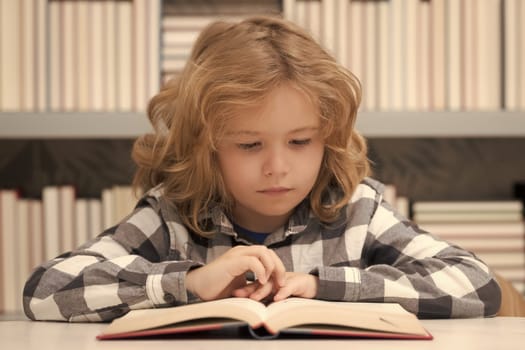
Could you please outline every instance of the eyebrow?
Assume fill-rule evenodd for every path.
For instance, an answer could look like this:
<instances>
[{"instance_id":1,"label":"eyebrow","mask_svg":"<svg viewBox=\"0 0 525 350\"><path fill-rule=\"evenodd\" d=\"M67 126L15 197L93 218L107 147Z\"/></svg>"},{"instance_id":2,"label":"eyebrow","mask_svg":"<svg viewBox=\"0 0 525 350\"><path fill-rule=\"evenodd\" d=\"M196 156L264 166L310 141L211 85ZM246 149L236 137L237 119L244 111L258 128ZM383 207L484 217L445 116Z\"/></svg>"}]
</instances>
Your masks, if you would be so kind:
<instances>
[{"instance_id":1,"label":"eyebrow","mask_svg":"<svg viewBox=\"0 0 525 350\"><path fill-rule=\"evenodd\" d=\"M226 133L226 135L231 136L237 136L242 135L255 136L260 135L260 132L251 130L238 130L236 131L230 131ZM306 127L302 127L289 131L288 134L292 134L307 131L314 131L319 130L319 126L304 126Z\"/></svg>"}]
</instances>

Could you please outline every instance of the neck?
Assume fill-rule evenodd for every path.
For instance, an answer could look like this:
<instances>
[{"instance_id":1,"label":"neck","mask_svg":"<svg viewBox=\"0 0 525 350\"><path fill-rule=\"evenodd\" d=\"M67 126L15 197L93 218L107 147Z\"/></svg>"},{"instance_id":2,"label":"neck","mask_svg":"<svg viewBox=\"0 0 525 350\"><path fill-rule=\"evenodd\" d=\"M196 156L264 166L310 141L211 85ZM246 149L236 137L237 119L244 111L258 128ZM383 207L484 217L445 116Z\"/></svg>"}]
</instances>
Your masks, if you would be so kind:
<instances>
[{"instance_id":1,"label":"neck","mask_svg":"<svg viewBox=\"0 0 525 350\"><path fill-rule=\"evenodd\" d=\"M254 232L263 233L271 233L275 231L279 228L283 226L289 220L290 212L283 215L275 216L254 215L253 213L249 213L234 209L232 215L233 213L233 221L238 225L246 229Z\"/></svg>"}]
</instances>

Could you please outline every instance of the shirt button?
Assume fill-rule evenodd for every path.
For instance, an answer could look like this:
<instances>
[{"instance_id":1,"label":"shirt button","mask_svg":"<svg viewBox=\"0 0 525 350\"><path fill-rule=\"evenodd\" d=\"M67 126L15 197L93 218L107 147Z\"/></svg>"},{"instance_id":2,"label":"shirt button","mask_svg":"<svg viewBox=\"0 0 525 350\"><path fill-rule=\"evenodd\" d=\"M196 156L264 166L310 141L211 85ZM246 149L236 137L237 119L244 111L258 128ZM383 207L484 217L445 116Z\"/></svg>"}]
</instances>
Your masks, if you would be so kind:
<instances>
[{"instance_id":1,"label":"shirt button","mask_svg":"<svg viewBox=\"0 0 525 350\"><path fill-rule=\"evenodd\" d=\"M168 293L167 293L165 294L164 295L164 300L169 304L171 304L175 302L175 298L172 294Z\"/></svg>"},{"instance_id":2,"label":"shirt button","mask_svg":"<svg viewBox=\"0 0 525 350\"><path fill-rule=\"evenodd\" d=\"M118 307L110 311L115 315L119 315L119 316L123 314L124 314L124 309L122 307Z\"/></svg>"}]
</instances>

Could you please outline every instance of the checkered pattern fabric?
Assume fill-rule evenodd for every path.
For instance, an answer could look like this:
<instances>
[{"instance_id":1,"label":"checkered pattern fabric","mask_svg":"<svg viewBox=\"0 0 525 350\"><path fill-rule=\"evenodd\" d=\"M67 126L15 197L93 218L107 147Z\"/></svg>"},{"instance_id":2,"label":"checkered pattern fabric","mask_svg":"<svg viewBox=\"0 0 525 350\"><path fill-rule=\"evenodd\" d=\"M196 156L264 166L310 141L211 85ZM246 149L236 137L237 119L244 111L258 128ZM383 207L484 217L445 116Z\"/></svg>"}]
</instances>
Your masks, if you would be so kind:
<instances>
[{"instance_id":1,"label":"checkered pattern fabric","mask_svg":"<svg viewBox=\"0 0 525 350\"><path fill-rule=\"evenodd\" d=\"M268 236L263 244L275 251L289 271L310 273L319 277L318 299L345 301L396 302L422 318L474 317L495 315L500 305L500 291L487 266L469 252L452 245L422 230L396 212L382 197L383 185L368 177L358 187L336 222L326 226L313 216L306 201L298 206L286 226ZM199 301L185 289L185 275L189 269L209 263L234 246L252 244L236 234L226 215L217 207L201 219L203 223L217 232L212 238L203 238L187 230L182 224L174 208L163 199L162 190L158 187L148 192L138 203L134 211L119 224L105 231L95 239L38 267L27 282L24 291L24 310L29 318L37 320L60 320L73 322L104 321L121 316L131 309L173 306Z\"/></svg>"}]
</instances>

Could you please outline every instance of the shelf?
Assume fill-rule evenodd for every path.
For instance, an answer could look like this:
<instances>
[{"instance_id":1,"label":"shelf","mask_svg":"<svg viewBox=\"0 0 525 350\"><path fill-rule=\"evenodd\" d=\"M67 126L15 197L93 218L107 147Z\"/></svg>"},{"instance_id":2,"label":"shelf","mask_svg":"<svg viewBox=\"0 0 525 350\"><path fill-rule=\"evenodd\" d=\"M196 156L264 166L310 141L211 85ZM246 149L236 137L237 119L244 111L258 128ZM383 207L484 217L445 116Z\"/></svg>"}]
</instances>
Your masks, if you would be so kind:
<instances>
[{"instance_id":1,"label":"shelf","mask_svg":"<svg viewBox=\"0 0 525 350\"><path fill-rule=\"evenodd\" d=\"M453 112L449 111L427 112L409 111L411 112L364 112L359 114L356 127L367 137L483 137L525 137L525 111L483 111Z\"/></svg>"},{"instance_id":2,"label":"shelf","mask_svg":"<svg viewBox=\"0 0 525 350\"><path fill-rule=\"evenodd\" d=\"M144 113L134 112L60 112L53 113L51 112L34 113L28 112L14 112L12 113L4 112L0 114L0 138L8 139L55 138L133 138L152 129Z\"/></svg>"},{"instance_id":3,"label":"shelf","mask_svg":"<svg viewBox=\"0 0 525 350\"><path fill-rule=\"evenodd\" d=\"M525 112L509 112L505 111L481 112L359 112L357 127L366 137L391 137L395 138L414 137L525 137ZM32 113L28 112L1 112L0 117L0 138L6 139L63 138L134 138L152 129L144 113L124 112Z\"/></svg>"}]
</instances>

